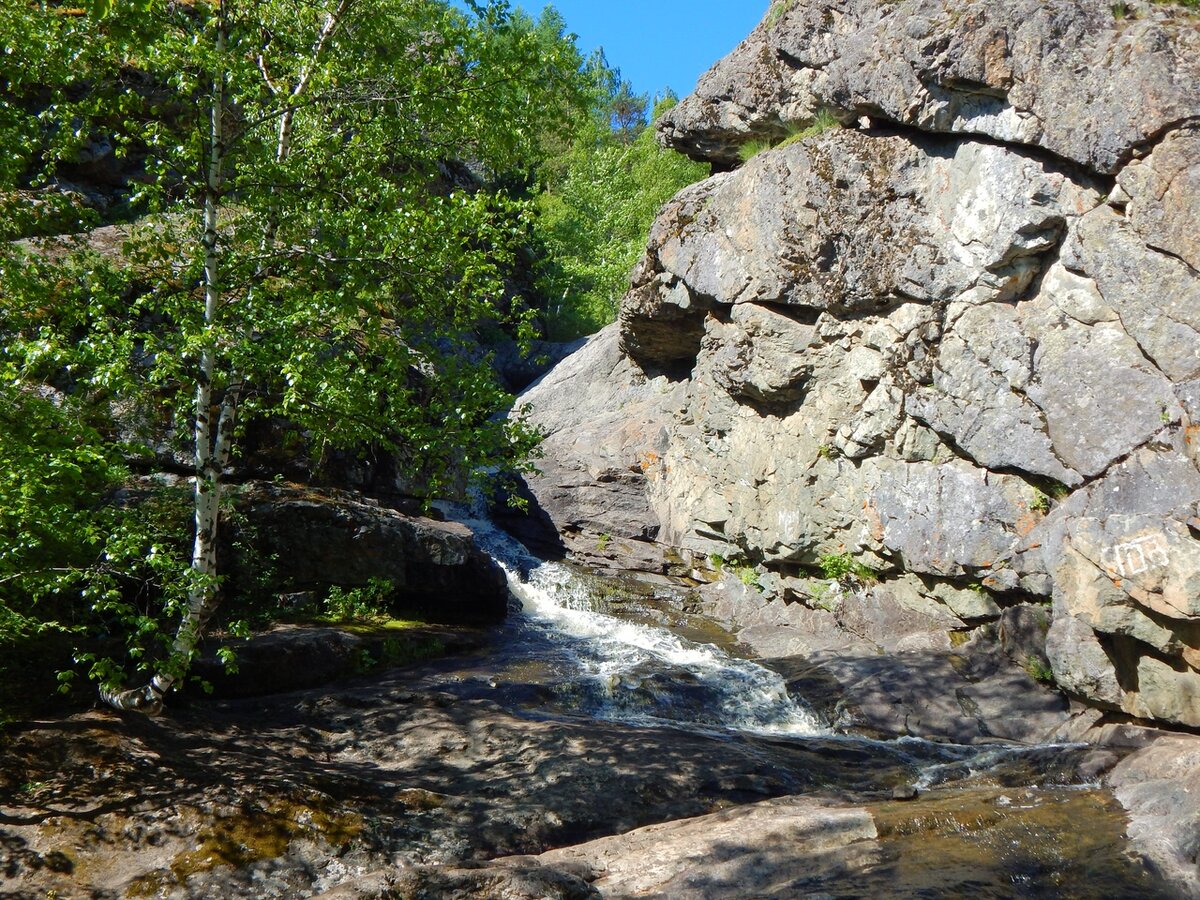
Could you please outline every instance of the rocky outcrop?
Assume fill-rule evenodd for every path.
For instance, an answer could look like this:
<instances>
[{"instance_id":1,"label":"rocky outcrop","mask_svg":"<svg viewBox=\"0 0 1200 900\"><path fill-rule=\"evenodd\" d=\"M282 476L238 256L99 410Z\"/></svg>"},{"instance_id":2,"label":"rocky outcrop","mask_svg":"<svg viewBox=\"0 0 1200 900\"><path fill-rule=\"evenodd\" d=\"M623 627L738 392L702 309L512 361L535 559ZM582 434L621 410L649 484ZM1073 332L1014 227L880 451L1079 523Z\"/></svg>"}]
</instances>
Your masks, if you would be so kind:
<instances>
[{"instance_id":1,"label":"rocky outcrop","mask_svg":"<svg viewBox=\"0 0 1200 900\"><path fill-rule=\"evenodd\" d=\"M327 590L331 585L350 589L369 586L375 580L388 582L393 599L408 608L430 613L439 622L500 620L507 613L508 595L504 572L488 555L476 547L472 533L466 526L399 511L365 496L349 492L252 483L239 492L241 542L255 547L257 558L275 560L276 588L286 593ZM244 571L247 561L234 553L234 580L250 580L254 574Z\"/></svg>"},{"instance_id":2,"label":"rocky outcrop","mask_svg":"<svg viewBox=\"0 0 1200 900\"><path fill-rule=\"evenodd\" d=\"M1107 3L1059 0L957 5L935 0L778 0L749 39L709 72L660 127L664 142L726 170L682 192L660 213L619 318L522 397L547 432L546 459L529 487L571 546L615 544L639 566L706 579L735 570L755 587L741 612L712 597L703 600L765 655L862 654L944 653L1000 627L1015 663L1094 706L1175 726L1200 727L1200 247L1194 223L1200 210L1200 29L1186 9L1134 2L1123 19ZM753 138L780 142L741 165L739 151Z\"/></svg>"},{"instance_id":3,"label":"rocky outcrop","mask_svg":"<svg viewBox=\"0 0 1200 900\"><path fill-rule=\"evenodd\" d=\"M981 135L1003 142L1040 148L1097 172L1114 173L1139 152L1182 123L1200 121L1200 38L1186 9L1143 2L1121 4L1122 15L1107 0L1020 0L963 5L934 0L840 0L815 4L807 0L774 0L762 24L729 56L702 77L694 92L666 116L660 127L666 143L693 156L726 165L737 164L739 148L751 138L782 138L791 127L804 128L818 110L827 109L846 120L866 115L930 132Z\"/></svg>"}]
</instances>

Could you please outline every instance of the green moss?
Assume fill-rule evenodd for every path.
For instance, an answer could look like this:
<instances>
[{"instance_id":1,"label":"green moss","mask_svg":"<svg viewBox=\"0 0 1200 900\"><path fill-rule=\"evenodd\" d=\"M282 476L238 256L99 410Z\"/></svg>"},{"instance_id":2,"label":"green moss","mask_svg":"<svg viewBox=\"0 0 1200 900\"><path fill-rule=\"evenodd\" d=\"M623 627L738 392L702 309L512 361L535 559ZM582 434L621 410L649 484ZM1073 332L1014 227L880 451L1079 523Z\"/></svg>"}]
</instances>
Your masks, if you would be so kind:
<instances>
[{"instance_id":1,"label":"green moss","mask_svg":"<svg viewBox=\"0 0 1200 900\"><path fill-rule=\"evenodd\" d=\"M349 620L343 620L328 616L320 616L310 620L315 624L335 626L342 630L358 635L372 635L391 632L404 632L426 627L430 623L415 619L400 619L383 616Z\"/></svg>"},{"instance_id":2,"label":"green moss","mask_svg":"<svg viewBox=\"0 0 1200 900\"><path fill-rule=\"evenodd\" d=\"M828 612L835 612L839 605L838 601L829 596L835 582L816 581L808 589L809 595L812 601L812 607L824 610Z\"/></svg>"},{"instance_id":3,"label":"green moss","mask_svg":"<svg viewBox=\"0 0 1200 900\"><path fill-rule=\"evenodd\" d=\"M1071 494L1071 488L1060 482L1052 481L1048 487L1047 492L1052 499L1061 501Z\"/></svg>"}]
</instances>

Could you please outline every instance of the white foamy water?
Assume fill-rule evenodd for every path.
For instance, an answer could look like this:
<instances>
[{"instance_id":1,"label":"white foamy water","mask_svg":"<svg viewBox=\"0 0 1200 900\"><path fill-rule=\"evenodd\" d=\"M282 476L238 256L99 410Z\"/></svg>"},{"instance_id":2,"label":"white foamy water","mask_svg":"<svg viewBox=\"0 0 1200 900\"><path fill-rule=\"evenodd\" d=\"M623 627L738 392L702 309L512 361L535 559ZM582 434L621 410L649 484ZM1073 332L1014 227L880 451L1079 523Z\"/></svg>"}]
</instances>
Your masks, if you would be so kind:
<instances>
[{"instance_id":1,"label":"white foamy water","mask_svg":"<svg viewBox=\"0 0 1200 900\"><path fill-rule=\"evenodd\" d=\"M664 628L627 621L589 608L591 602L585 584L567 567L535 558L519 543L484 519L459 519L475 532L477 544L504 567L512 594L520 601L525 624L546 640L566 647L577 668L575 689L583 710L598 717L640 724L692 725L773 735L808 736L830 733L814 714L789 695L781 675L750 661L735 658L714 646L686 640Z\"/></svg>"}]
</instances>

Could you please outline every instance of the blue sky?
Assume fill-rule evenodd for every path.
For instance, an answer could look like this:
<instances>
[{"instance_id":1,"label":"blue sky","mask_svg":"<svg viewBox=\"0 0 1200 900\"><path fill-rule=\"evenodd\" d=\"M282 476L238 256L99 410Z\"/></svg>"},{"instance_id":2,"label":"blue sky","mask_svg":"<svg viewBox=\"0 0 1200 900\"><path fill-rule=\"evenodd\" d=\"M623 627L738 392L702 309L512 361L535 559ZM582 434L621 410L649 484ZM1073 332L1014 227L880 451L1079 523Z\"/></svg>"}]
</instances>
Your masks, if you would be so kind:
<instances>
[{"instance_id":1,"label":"blue sky","mask_svg":"<svg viewBox=\"0 0 1200 900\"><path fill-rule=\"evenodd\" d=\"M610 65L621 70L621 75L632 83L635 92L652 96L669 87L682 97L691 92L699 76L744 39L765 14L771 0L588 0L510 0L512 8L522 8L536 19L546 5L554 6L562 15L570 32L578 35L577 46L585 54L602 47ZM460 7L465 7L463 0L450 0Z\"/></svg>"},{"instance_id":2,"label":"blue sky","mask_svg":"<svg viewBox=\"0 0 1200 900\"><path fill-rule=\"evenodd\" d=\"M578 35L577 46L585 53L602 46L610 65L619 68L623 76L632 82L635 92L653 95L669 86L682 97L691 91L700 75L747 36L764 15L770 0L588 0L557 0L551 3L562 15L570 31ZM520 6L536 18L546 4L537 0L513 0L513 7Z\"/></svg>"},{"instance_id":3,"label":"blue sky","mask_svg":"<svg viewBox=\"0 0 1200 900\"><path fill-rule=\"evenodd\" d=\"M763 18L770 0L585 0L511 0L511 7L523 9L536 19L546 5L553 5L562 15L570 32L578 36L577 45L584 55L602 47L610 65L621 70L621 75L632 83L635 92L653 96L670 87L681 97L691 92L700 75L735 47ZM450 0L460 7L465 7L463 0Z\"/></svg>"}]
</instances>

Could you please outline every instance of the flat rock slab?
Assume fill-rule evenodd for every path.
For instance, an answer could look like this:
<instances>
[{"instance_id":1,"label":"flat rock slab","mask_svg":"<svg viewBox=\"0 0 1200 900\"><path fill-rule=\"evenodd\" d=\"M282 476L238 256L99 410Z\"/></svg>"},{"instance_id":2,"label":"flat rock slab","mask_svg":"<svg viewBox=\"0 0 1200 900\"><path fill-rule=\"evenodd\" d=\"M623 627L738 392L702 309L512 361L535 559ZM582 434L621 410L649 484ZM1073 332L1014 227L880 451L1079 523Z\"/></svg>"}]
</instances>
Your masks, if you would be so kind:
<instances>
[{"instance_id":1,"label":"flat rock slab","mask_svg":"<svg viewBox=\"0 0 1200 900\"><path fill-rule=\"evenodd\" d=\"M816 799L790 797L728 810L689 820L650 826L630 833L542 854L537 861L569 870L584 871L603 897L661 896L681 898L727 896L780 896L780 891L800 880L816 880L857 867L871 855L877 833L871 814L864 808L834 806Z\"/></svg>"},{"instance_id":2,"label":"flat rock slab","mask_svg":"<svg viewBox=\"0 0 1200 900\"><path fill-rule=\"evenodd\" d=\"M1015 790L985 788L959 793L924 796L914 802L868 805L842 804L827 798L784 797L690 819L653 826L532 857L505 858L473 866L426 866L375 873L322 896L324 900L390 900L395 897L530 900L633 900L742 900L752 898L881 897L1105 898L1110 897L1168 898L1175 895L1146 869L1122 851L1124 819L1118 804L1105 791L1069 789Z\"/></svg>"}]
</instances>

